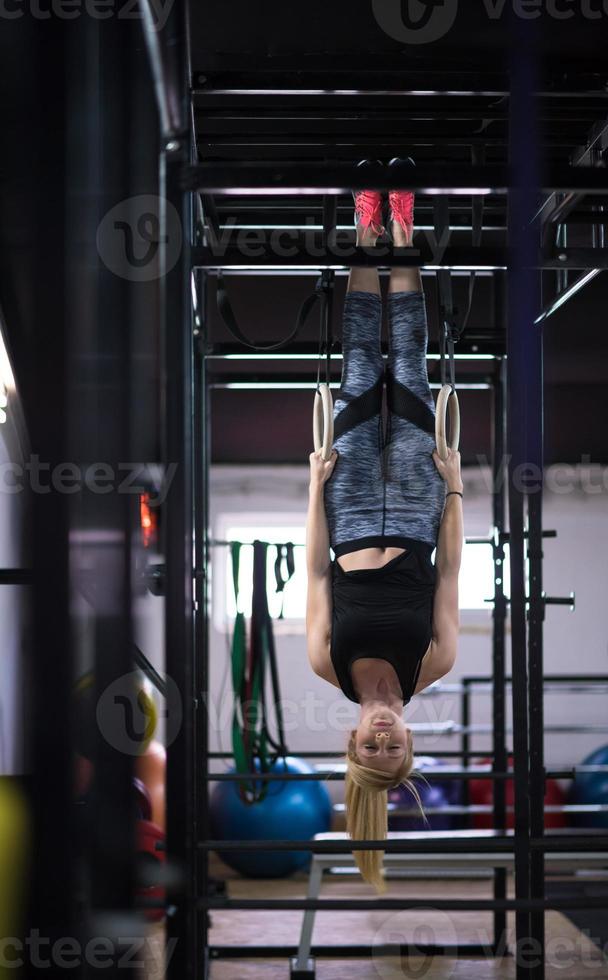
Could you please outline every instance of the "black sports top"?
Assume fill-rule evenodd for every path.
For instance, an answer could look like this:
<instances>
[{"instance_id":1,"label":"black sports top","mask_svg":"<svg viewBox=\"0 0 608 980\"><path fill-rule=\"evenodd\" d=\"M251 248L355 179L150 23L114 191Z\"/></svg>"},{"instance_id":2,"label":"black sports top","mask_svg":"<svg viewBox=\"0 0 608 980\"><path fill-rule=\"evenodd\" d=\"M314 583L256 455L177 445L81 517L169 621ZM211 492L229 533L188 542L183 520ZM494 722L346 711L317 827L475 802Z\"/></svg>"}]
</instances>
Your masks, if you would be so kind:
<instances>
[{"instance_id":1,"label":"black sports top","mask_svg":"<svg viewBox=\"0 0 608 980\"><path fill-rule=\"evenodd\" d=\"M358 703L351 675L353 660L365 658L384 659L392 665L400 682L404 706L411 699L417 683L422 659L432 638L431 624L436 578L435 567L430 558L432 551L431 546L412 541L406 551L379 568L345 571L335 559L332 563L333 608L330 653L333 666L342 691L349 699Z\"/></svg>"}]
</instances>

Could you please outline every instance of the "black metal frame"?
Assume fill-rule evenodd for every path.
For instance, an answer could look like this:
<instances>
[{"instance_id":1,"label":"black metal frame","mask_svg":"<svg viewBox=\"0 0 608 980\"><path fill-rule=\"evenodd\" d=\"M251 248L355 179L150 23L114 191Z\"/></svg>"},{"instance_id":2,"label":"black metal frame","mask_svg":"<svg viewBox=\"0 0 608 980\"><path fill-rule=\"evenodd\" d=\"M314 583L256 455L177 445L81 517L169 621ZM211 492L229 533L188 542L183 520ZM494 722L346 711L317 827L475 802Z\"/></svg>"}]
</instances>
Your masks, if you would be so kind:
<instances>
[{"instance_id":1,"label":"black metal frame","mask_svg":"<svg viewBox=\"0 0 608 980\"><path fill-rule=\"evenodd\" d=\"M192 151L197 108L206 100L230 107L225 92L206 91L207 77L190 76L186 49L187 27L185 0L173 6L171 61L149 38L149 48L165 130L163 158L166 197L182 215L186 243L176 267L164 277L166 461L181 464L166 507L167 559L167 670L182 692L184 714L181 732L168 753L168 855L185 873L170 897L177 910L169 919L169 934L179 942L168 971L174 980L208 974L209 958L293 954L293 947L209 947L207 912L209 908L338 909L399 909L416 907L416 901L311 902L303 899L232 901L212 896L208 859L210 849L304 849L315 853L348 852L361 847L406 852L417 846L407 842L213 841L209 839L207 797L211 760L220 756L209 752L206 705L208 690L208 470L211 457L209 399L211 384L207 361L231 348L209 345L206 279L216 269L290 275L298 265L309 271L341 265L326 240L339 212L330 197L363 186L362 178L349 161L282 163L261 149L257 162L198 162ZM529 154L533 103L535 56L526 32L511 68L510 107L497 113L510 125L510 163L479 166L425 166L423 178L408 179L407 185L424 193L466 194L481 188L492 189L492 200L509 201L509 248L451 246L438 256L425 247L416 255L392 250L356 249L345 265L430 265L434 268L484 268L493 272L497 315L509 299L508 374L499 340L490 350L497 356L493 372L494 478L493 727L494 820L499 833L491 840L425 841L425 850L515 851L515 900L506 900L506 871L495 868L493 899L475 901L447 900L432 904L444 908L494 911L493 955L505 953L506 910L515 910L518 943L532 937L542 944L545 908L595 907L593 899L548 901L544 896L544 853L563 846L582 851L607 844L605 837L544 837L543 804L542 625L546 600L542 593L542 508L540 495L523 494L515 482L515 469L520 462L534 462L542 470L542 338L534 326L541 269L569 269L608 268L603 235L595 235L592 248L572 248L544 231L547 221L590 220L576 211L586 193L606 194L605 179L585 152L567 166L550 165L542 175ZM295 212L294 195L304 196L322 216L325 247L313 260L302 245L288 260L275 257L267 243L258 257L245 257L231 238L223 250L195 238L194 202L201 193L209 230L217 240L224 201L286 198ZM503 577L504 543L511 544L511 596L516 824L514 836L505 835L506 817L504 782L508 777L505 723L505 626L507 611ZM538 186L555 195L542 215L540 242L535 228L525 228L534 209L533 190ZM383 167L365 175L365 186L396 186ZM317 955L360 956L362 947L316 948ZM509 534L505 521L506 493L502 473L506 446L509 451ZM531 969L518 962L517 977L543 977L543 963ZM220 120L209 129L230 145L230 125ZM190 296L190 272L195 272L199 308L193 313ZM247 94L232 82L232 101L239 107ZM268 105L282 98L270 90L254 97ZM472 755L466 733L460 754L466 767ZM203 87L188 94L188 75ZM468 115L486 119L488 110L483 106ZM277 137L281 126L269 123L269 135ZM249 129L243 116L239 130L245 137ZM378 93L369 93L367 105L373 107ZM454 949L433 947L434 951L454 954ZM530 586L526 593L526 557ZM249 132L264 132L252 123Z\"/></svg>"}]
</instances>

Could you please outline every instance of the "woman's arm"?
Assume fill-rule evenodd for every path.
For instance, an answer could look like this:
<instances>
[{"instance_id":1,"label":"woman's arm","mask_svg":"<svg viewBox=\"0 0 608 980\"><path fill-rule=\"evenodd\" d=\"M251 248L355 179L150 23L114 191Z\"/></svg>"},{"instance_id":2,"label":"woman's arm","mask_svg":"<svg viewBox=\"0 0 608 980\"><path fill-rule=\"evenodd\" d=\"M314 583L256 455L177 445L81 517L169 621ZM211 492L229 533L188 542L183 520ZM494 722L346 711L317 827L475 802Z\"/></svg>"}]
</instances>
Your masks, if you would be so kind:
<instances>
[{"instance_id":1,"label":"woman's arm","mask_svg":"<svg viewBox=\"0 0 608 980\"><path fill-rule=\"evenodd\" d=\"M435 563L437 579L434 599L431 646L422 666L416 692L444 676L451 670L456 659L459 627L458 582L463 543L463 512L462 499L458 494L464 492L460 470L460 454L450 449L447 461L441 461L435 452L434 457L437 468L445 480L448 491L458 491L447 496L439 533Z\"/></svg>"},{"instance_id":2,"label":"woman's arm","mask_svg":"<svg viewBox=\"0 0 608 980\"><path fill-rule=\"evenodd\" d=\"M307 596L306 620L307 650L310 664L314 672L332 682L334 674L330 657L331 622L332 610L330 547L328 527L324 503L324 484L331 475L338 455L334 450L329 461L324 462L318 453L311 453L310 458L311 468L309 490L309 497L306 530Z\"/></svg>"}]
</instances>

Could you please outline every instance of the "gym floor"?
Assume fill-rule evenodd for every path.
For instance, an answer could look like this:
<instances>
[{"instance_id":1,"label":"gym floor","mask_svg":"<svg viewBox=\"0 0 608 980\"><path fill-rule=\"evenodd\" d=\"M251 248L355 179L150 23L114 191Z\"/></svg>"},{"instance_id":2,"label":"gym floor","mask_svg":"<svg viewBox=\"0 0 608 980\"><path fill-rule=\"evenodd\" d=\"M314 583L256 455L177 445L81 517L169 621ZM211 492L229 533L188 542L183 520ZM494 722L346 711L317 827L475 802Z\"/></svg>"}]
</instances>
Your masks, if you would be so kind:
<instances>
[{"instance_id":1,"label":"gym floor","mask_svg":"<svg viewBox=\"0 0 608 980\"><path fill-rule=\"evenodd\" d=\"M414 912L390 913L377 911L317 913L312 943L336 945L354 942L365 944L412 940L417 930L421 942L428 941L430 929L437 942L453 942L455 934L461 943L477 943L490 941L492 926L491 915L486 913L441 913L423 909ZM479 959L417 958L401 964L398 958L382 957L375 960L347 959L318 959L316 965L317 980L401 980L414 977L435 980L510 980L515 977L515 958L510 955L502 959ZM608 974L608 963L597 943L558 911L546 914L546 980L604 980ZM213 911L210 945L248 944L298 944L302 912L281 912ZM386 897L471 898L491 896L491 879L414 879L390 881ZM217 861L212 871L226 881L230 898L301 898L306 893L307 875L301 874L282 880L245 880ZM213 962L210 980L288 980L289 970L285 957L274 960L226 960ZM344 877L324 881L321 898L362 898L361 882ZM157 965L164 938L164 926L151 930L145 980L163 980ZM508 915L509 945L512 954L515 936L514 915Z\"/></svg>"}]
</instances>

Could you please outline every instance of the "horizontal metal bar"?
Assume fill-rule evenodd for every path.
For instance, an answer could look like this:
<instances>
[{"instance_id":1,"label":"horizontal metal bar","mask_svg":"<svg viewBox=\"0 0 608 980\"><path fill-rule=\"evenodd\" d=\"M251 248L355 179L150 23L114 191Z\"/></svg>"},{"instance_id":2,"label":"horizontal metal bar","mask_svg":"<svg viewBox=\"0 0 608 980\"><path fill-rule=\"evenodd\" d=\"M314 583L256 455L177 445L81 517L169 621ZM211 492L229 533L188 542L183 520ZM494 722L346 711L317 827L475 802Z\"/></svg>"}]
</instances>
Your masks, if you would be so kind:
<instances>
[{"instance_id":1,"label":"horizontal metal bar","mask_svg":"<svg viewBox=\"0 0 608 980\"><path fill-rule=\"evenodd\" d=\"M255 783L280 782L339 781L344 780L346 768L344 762L339 762L335 767L326 767L319 771L308 773L279 772L264 773L210 772L207 777L210 782L251 782ZM488 767L484 766L453 769L443 766L437 769L425 768L421 773L427 781L436 778L440 780L480 780L501 781L513 779L513 769L505 772L494 772ZM566 769L546 771L548 778L559 779L575 778L575 767ZM458 734L464 733L459 730Z\"/></svg>"},{"instance_id":2,"label":"horizontal metal bar","mask_svg":"<svg viewBox=\"0 0 608 980\"><path fill-rule=\"evenodd\" d=\"M447 832L420 833L416 836L407 838L389 838L382 840L353 840L345 837L319 840L212 840L198 842L199 849L205 851L305 851L317 854L347 854L357 850L380 850L390 853L418 854L422 853L457 854L467 853L480 854L494 853L498 854L513 853L514 835L492 835L457 838ZM585 835L553 835L531 840L529 845L539 850L556 851L597 852L608 848L608 835L590 833L588 829Z\"/></svg>"},{"instance_id":3,"label":"horizontal metal bar","mask_svg":"<svg viewBox=\"0 0 608 980\"><path fill-rule=\"evenodd\" d=\"M438 68L435 56L423 61L420 54L407 68L407 79L404 79L403 52L369 51L366 58L338 55L311 55L299 61L297 68L275 57L263 60L253 55L244 63L243 54L205 54L205 66L198 66L191 77L195 96L216 95L231 95L241 97L258 94L264 97L276 95L305 96L314 93L323 97L335 95L369 96L375 103L378 96L393 95L401 99L415 99L428 106L439 98L457 107L474 99L485 100L510 96L508 73L490 59L474 68ZM606 97L602 74L592 65L586 65L584 70L566 71L562 61L559 71L551 74L550 87L537 89L534 98L550 102L570 97L579 101L600 99L604 101Z\"/></svg>"},{"instance_id":4,"label":"horizontal metal bar","mask_svg":"<svg viewBox=\"0 0 608 980\"><path fill-rule=\"evenodd\" d=\"M301 164L284 162L279 165L230 162L230 164L203 163L185 168L182 175L182 186L184 190L208 191L218 195L253 194L349 194L354 190L376 189L381 190L408 189L424 194L475 194L506 193L510 185L515 183L508 167L500 165L468 166L456 163L447 167L441 164L425 164L424 170L399 172L394 168L372 165L363 172L354 165L313 163ZM547 167L540 190L547 192L558 191L584 193L589 192L607 194L608 190L604 172L595 168L563 165Z\"/></svg>"},{"instance_id":5,"label":"horizontal metal bar","mask_svg":"<svg viewBox=\"0 0 608 980\"><path fill-rule=\"evenodd\" d=\"M279 772L268 773L248 773L244 774L235 772L209 773L209 781L228 782L280 782L337 781L344 778L345 771L328 771L309 773ZM514 772L493 772L487 767L471 767L467 769L450 769L445 766L435 770L425 769L423 774L425 778L430 779L436 776L442 779L476 779L507 780L512 778Z\"/></svg>"},{"instance_id":6,"label":"horizontal metal bar","mask_svg":"<svg viewBox=\"0 0 608 980\"><path fill-rule=\"evenodd\" d=\"M272 267L257 266L251 267L208 268L205 270L207 275L213 277L217 275L219 269L225 277L268 277L275 278L312 277L317 278L322 270L318 268L284 267L280 268ZM436 272L434 268L420 268L420 272L423 278L435 279ZM350 267L334 268L333 272L336 277L344 278L349 275ZM469 277L469 271L462 269L451 269L451 277ZM480 277L493 276L495 271L489 270L476 270L476 276ZM387 268L377 268L378 274L381 278L389 277L391 269Z\"/></svg>"},{"instance_id":7,"label":"horizontal metal bar","mask_svg":"<svg viewBox=\"0 0 608 980\"><path fill-rule=\"evenodd\" d=\"M0 585L13 585L32 584L33 580L33 572L28 569L13 569L8 568L0 570Z\"/></svg>"},{"instance_id":8,"label":"horizontal metal bar","mask_svg":"<svg viewBox=\"0 0 608 980\"><path fill-rule=\"evenodd\" d=\"M481 814L494 813L494 806L490 804L452 805L447 804L443 806L424 806L425 816L436 815L452 815ZM585 814L604 813L608 812L608 804L544 804L544 813L580 813ZM420 811L414 807L404 807L389 803L388 808L389 818L402 817L420 817ZM335 804L333 809L337 812L343 812L345 808L344 804ZM514 805L508 805L505 812L514 812Z\"/></svg>"},{"instance_id":9,"label":"horizontal metal bar","mask_svg":"<svg viewBox=\"0 0 608 980\"><path fill-rule=\"evenodd\" d=\"M354 840L348 838L325 840L232 840L219 840L199 841L198 848L203 851L305 851L316 854L347 854L357 850L382 850L388 853L460 853L511 853L513 849L513 837L468 837L464 839L456 839L450 836L430 837L426 834L414 839Z\"/></svg>"},{"instance_id":10,"label":"horizontal metal bar","mask_svg":"<svg viewBox=\"0 0 608 980\"><path fill-rule=\"evenodd\" d=\"M530 839L530 848L546 852L578 851L577 852L593 851L597 852L606 850L608 853L608 834L604 833L595 834L588 828L584 833L589 836L550 835Z\"/></svg>"},{"instance_id":11,"label":"horizontal metal bar","mask_svg":"<svg viewBox=\"0 0 608 980\"><path fill-rule=\"evenodd\" d=\"M208 541L208 544L212 547L231 547L233 542L221 539L213 538ZM465 543L474 544L485 543L489 545L493 542L489 540L476 537L465 537ZM306 548L306 542L293 542L293 547L298 548ZM241 547L253 547L254 543L251 541L240 542ZM261 542L272 546L273 542Z\"/></svg>"},{"instance_id":12,"label":"horizontal metal bar","mask_svg":"<svg viewBox=\"0 0 608 980\"><path fill-rule=\"evenodd\" d=\"M319 361L318 345L308 343L290 344L288 349L278 352L250 351L237 344L231 343L218 343L210 346L205 350L204 354L207 361L212 360L267 361L274 362L281 361ZM502 355L494 353L479 353L477 344L473 346L477 349L468 353L455 353L454 359L458 361L494 361L498 359L502 359ZM432 362L440 362L440 354L434 351L432 345L426 356L426 360ZM340 350L330 354L330 361L343 362L343 354ZM382 351L383 357L388 358L388 350L387 345L382 345ZM459 340L459 350L463 351L464 343ZM322 360L326 360L325 354Z\"/></svg>"},{"instance_id":13,"label":"horizontal metal bar","mask_svg":"<svg viewBox=\"0 0 608 980\"><path fill-rule=\"evenodd\" d=\"M324 268L376 267L451 268L459 270L473 270L490 271L507 268L507 249L499 247L450 247L433 249L427 242L415 240L415 246L399 248L382 244L371 247L362 247L349 244L330 248L298 246L296 242L281 246L280 240L275 243L247 242L245 235L240 247L231 247L228 243L211 247L201 246L191 249L193 268L217 269L236 268L297 269L320 270Z\"/></svg>"},{"instance_id":14,"label":"horizontal metal bar","mask_svg":"<svg viewBox=\"0 0 608 980\"><path fill-rule=\"evenodd\" d=\"M344 756L344 751L340 749L335 751L304 751L297 749L292 753L300 758L317 759L332 759L338 756ZM492 755L492 751L476 753L464 753L460 750L438 750L433 753L434 757L460 758L465 754L475 757L485 757ZM233 759L232 753L228 752L209 752L208 759Z\"/></svg>"},{"instance_id":15,"label":"horizontal metal bar","mask_svg":"<svg viewBox=\"0 0 608 980\"><path fill-rule=\"evenodd\" d=\"M462 272L472 271L491 272L507 269L509 258L507 249L497 246L451 246L434 248L423 240L415 240L415 247L394 248L384 244L367 247L348 245L335 248L310 247L294 242L288 246L279 242L274 245L271 241L247 242L245 232L241 246L200 246L192 249L192 267L210 270L224 269L245 270L295 270L315 272L328 268L336 270L362 267L388 269L404 267L428 270L447 269ZM540 269L562 269L585 270L588 278L592 269L599 270L608 268L608 248L564 248L538 253L534 267ZM573 291L582 287L573 283Z\"/></svg>"},{"instance_id":16,"label":"horizontal metal bar","mask_svg":"<svg viewBox=\"0 0 608 980\"><path fill-rule=\"evenodd\" d=\"M579 909L606 909L605 897L578 896L568 897L549 897L542 899L523 900L507 899L444 899L429 897L422 899L406 898L349 900L345 899L233 899L218 897L200 898L197 904L199 908L223 910L330 911L403 911L420 909L442 911L460 911L465 912L498 911L562 910Z\"/></svg>"},{"instance_id":17,"label":"horizontal metal bar","mask_svg":"<svg viewBox=\"0 0 608 980\"><path fill-rule=\"evenodd\" d=\"M463 943L458 945L444 944L384 944L364 945L316 945L311 947L310 957L324 959L336 958L343 959L352 957L364 959L379 956L447 956L455 958L466 958L493 955L491 946L472 943ZM298 946L211 945L209 949L210 960L229 959L282 958L296 956L299 951ZM511 955L506 950L504 956Z\"/></svg>"},{"instance_id":18,"label":"horizontal metal bar","mask_svg":"<svg viewBox=\"0 0 608 980\"><path fill-rule=\"evenodd\" d=\"M608 684L608 674L600 674L548 674L544 675L544 680L553 684L566 683L564 684L579 683L588 684L603 683ZM468 683L481 683L490 681L491 677L480 675L465 676ZM512 678L510 675L506 677L506 683L512 683Z\"/></svg>"},{"instance_id":19,"label":"horizontal metal bar","mask_svg":"<svg viewBox=\"0 0 608 980\"><path fill-rule=\"evenodd\" d=\"M225 379L219 376L217 380L210 380L209 389L256 390L306 390L313 391L316 387L316 381L311 380L303 381L282 380L278 381L272 378L242 379ZM458 387L459 392L466 390L488 390L493 386L488 382L459 382ZM438 390L442 389L442 384L430 382L431 390ZM336 389L340 388L340 382L337 380L330 383L330 387Z\"/></svg>"}]
</instances>

